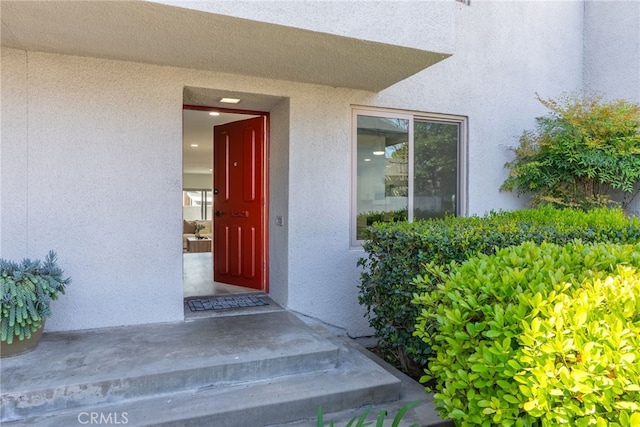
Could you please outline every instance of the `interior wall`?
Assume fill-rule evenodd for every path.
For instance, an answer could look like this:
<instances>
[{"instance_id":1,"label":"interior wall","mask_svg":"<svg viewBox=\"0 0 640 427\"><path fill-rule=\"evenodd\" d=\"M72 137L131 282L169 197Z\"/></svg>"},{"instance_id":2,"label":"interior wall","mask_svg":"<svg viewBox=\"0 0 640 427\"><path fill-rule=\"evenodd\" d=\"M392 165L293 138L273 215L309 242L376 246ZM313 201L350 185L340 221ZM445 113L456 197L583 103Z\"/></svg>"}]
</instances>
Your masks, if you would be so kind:
<instances>
[{"instance_id":1,"label":"interior wall","mask_svg":"<svg viewBox=\"0 0 640 427\"><path fill-rule=\"evenodd\" d=\"M184 189L205 189L212 190L212 185L213 179L212 174L194 174L184 173L183 176L183 185Z\"/></svg>"}]
</instances>

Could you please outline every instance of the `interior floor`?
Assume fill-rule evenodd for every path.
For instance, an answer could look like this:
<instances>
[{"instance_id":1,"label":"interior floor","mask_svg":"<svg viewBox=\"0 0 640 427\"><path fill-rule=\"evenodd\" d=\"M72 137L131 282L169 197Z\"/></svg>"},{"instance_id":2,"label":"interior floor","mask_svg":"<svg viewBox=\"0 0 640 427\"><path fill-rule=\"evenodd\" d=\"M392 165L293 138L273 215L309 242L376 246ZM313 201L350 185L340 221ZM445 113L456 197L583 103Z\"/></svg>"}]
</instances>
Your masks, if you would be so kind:
<instances>
[{"instance_id":1,"label":"interior floor","mask_svg":"<svg viewBox=\"0 0 640 427\"><path fill-rule=\"evenodd\" d=\"M191 253L183 253L183 280L184 298L199 296L208 296L257 292L255 289L219 283L213 281L213 258L211 252Z\"/></svg>"}]
</instances>

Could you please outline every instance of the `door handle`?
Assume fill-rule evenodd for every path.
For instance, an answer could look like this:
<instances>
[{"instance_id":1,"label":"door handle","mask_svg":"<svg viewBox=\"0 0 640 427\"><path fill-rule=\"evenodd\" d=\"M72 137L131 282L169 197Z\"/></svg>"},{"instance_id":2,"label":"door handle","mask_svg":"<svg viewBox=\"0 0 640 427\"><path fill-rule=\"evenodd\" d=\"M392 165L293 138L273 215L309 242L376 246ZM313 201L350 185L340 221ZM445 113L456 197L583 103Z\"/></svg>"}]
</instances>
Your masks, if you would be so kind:
<instances>
[{"instance_id":1,"label":"door handle","mask_svg":"<svg viewBox=\"0 0 640 427\"><path fill-rule=\"evenodd\" d=\"M216 211L215 212L215 216L219 217L222 216L222 212L218 210Z\"/></svg>"}]
</instances>

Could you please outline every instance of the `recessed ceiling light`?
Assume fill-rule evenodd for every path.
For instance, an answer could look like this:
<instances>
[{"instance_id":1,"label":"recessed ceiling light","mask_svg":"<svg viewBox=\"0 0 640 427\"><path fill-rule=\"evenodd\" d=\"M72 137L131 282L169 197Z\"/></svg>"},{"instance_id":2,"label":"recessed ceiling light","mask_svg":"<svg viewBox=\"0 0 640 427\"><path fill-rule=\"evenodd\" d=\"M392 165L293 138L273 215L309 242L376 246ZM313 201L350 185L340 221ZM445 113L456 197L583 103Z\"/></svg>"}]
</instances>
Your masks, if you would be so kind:
<instances>
[{"instance_id":1,"label":"recessed ceiling light","mask_svg":"<svg viewBox=\"0 0 640 427\"><path fill-rule=\"evenodd\" d=\"M198 147L198 144L190 144L191 147Z\"/></svg>"},{"instance_id":2,"label":"recessed ceiling light","mask_svg":"<svg viewBox=\"0 0 640 427\"><path fill-rule=\"evenodd\" d=\"M218 116L221 114L218 112L209 112L209 115L214 116Z\"/></svg>"},{"instance_id":3,"label":"recessed ceiling light","mask_svg":"<svg viewBox=\"0 0 640 427\"><path fill-rule=\"evenodd\" d=\"M380 156L385 154L385 151L374 151L373 154L377 156Z\"/></svg>"},{"instance_id":4,"label":"recessed ceiling light","mask_svg":"<svg viewBox=\"0 0 640 427\"><path fill-rule=\"evenodd\" d=\"M228 98L227 97L220 99L220 102L223 103L227 103L236 104L240 102L240 99L234 98Z\"/></svg>"},{"instance_id":5,"label":"recessed ceiling light","mask_svg":"<svg viewBox=\"0 0 640 427\"><path fill-rule=\"evenodd\" d=\"M364 160L365 162L369 162L372 160L369 158L365 158Z\"/></svg>"}]
</instances>

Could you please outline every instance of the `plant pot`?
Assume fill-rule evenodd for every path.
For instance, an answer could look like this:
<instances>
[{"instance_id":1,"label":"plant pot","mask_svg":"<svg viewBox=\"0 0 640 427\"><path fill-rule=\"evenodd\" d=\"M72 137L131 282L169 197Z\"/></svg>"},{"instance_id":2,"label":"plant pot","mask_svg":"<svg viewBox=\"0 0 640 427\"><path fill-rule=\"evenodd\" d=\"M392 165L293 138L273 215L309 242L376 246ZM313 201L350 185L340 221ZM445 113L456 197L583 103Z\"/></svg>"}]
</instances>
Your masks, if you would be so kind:
<instances>
[{"instance_id":1,"label":"plant pot","mask_svg":"<svg viewBox=\"0 0 640 427\"><path fill-rule=\"evenodd\" d=\"M28 352L32 350L36 347L40 340L43 332L45 321L44 323L44 319L41 326L34 332L32 332L30 337L20 341L16 336L11 344L7 344L6 342L2 341L0 344L0 357L8 357L17 355L22 354Z\"/></svg>"}]
</instances>

